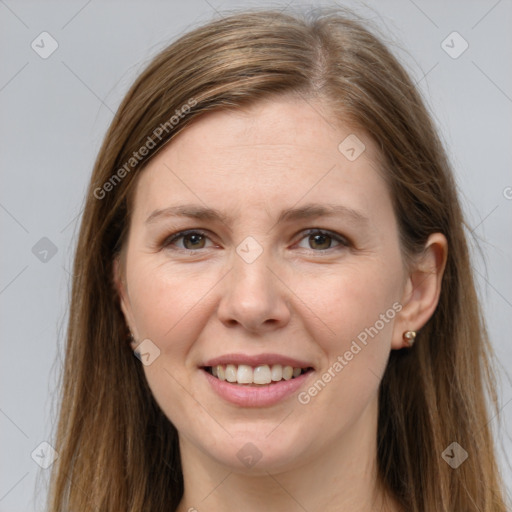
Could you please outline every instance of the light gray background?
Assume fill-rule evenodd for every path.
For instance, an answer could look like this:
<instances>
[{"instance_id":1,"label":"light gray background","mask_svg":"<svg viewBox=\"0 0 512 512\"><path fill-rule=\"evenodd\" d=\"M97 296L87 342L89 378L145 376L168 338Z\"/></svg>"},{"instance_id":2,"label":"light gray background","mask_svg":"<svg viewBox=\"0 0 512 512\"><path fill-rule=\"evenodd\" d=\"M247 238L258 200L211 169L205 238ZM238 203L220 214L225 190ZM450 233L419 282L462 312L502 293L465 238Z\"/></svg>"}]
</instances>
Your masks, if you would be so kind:
<instances>
[{"instance_id":1,"label":"light gray background","mask_svg":"<svg viewBox=\"0 0 512 512\"><path fill-rule=\"evenodd\" d=\"M0 381L0 512L43 510L47 470L41 470L30 455L41 442L52 440L56 386L62 362L72 256L86 185L104 133L124 93L150 57L178 35L228 8L267 6L293 10L304 2L242 2L215 0L103 2L95 1L32 2L0 0L0 143L1 159L0 217L1 229L0 306L2 343ZM512 314L512 176L510 167L512 159L512 2L508 0L455 1L389 0L362 3L344 2L382 27L385 33L402 47L394 50L415 77L432 111L450 153L471 231L479 238L482 254L475 251L474 264L492 340L499 359L509 374L512 367L509 320ZM503 378L501 395L502 427L496 417L492 422L499 434L499 448L507 486L512 489L512 473L502 454L511 452L512 384ZM59 45L52 55L44 60L30 46L43 30L49 32ZM469 48L455 60L440 45L455 30L469 43ZM55 256L34 254L32 248L45 236L58 248Z\"/></svg>"}]
</instances>

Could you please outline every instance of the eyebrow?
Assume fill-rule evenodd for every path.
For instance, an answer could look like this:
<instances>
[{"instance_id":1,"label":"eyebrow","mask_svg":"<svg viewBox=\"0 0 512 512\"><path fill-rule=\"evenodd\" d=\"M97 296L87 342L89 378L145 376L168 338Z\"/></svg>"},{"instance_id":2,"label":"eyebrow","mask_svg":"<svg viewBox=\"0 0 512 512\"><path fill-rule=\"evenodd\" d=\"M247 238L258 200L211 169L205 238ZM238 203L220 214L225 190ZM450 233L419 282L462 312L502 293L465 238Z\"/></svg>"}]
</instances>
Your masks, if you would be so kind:
<instances>
[{"instance_id":1,"label":"eyebrow","mask_svg":"<svg viewBox=\"0 0 512 512\"><path fill-rule=\"evenodd\" d=\"M319 204L311 203L297 208L289 208L282 211L278 217L277 224L299 220L321 217L343 216L348 218L358 224L365 225L369 223L369 219L361 212L343 205L335 204ZM200 220L215 221L230 224L232 220L231 217L216 209L198 205L190 204L185 204L161 209L154 210L147 218L145 222L147 224L153 223L163 218L178 217L186 217Z\"/></svg>"}]
</instances>

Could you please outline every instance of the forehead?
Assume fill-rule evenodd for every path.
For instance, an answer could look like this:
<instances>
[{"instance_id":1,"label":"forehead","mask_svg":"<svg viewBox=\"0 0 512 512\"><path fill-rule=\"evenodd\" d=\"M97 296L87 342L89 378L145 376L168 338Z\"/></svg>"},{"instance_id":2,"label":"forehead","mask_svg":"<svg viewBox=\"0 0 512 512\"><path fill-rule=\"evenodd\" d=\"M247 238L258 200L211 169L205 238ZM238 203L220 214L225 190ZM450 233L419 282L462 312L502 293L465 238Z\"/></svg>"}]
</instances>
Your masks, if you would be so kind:
<instances>
[{"instance_id":1,"label":"forehead","mask_svg":"<svg viewBox=\"0 0 512 512\"><path fill-rule=\"evenodd\" d=\"M140 177L135 192L134 217L147 217L155 209L193 201L221 209L242 210L252 206L270 211L274 208L288 208L300 202L316 202L341 203L356 209L372 209L376 211L391 206L387 188L379 170L379 155L372 141L364 134L333 118L320 103L289 97L276 100L262 101L244 109L233 111L220 111L205 115L192 123L152 159ZM364 143L364 150L357 159L353 159L362 149Z\"/></svg>"}]
</instances>

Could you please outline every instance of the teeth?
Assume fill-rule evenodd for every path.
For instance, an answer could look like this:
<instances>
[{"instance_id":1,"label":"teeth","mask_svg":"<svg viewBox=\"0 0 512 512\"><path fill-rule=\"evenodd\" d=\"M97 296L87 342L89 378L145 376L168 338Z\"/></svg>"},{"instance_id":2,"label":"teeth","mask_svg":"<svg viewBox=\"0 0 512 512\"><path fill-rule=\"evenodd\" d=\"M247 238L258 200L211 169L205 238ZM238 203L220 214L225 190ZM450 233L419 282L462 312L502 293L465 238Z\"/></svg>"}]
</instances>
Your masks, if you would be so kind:
<instances>
[{"instance_id":1,"label":"teeth","mask_svg":"<svg viewBox=\"0 0 512 512\"><path fill-rule=\"evenodd\" d=\"M236 382L237 378L237 369L236 365L228 364L225 369L225 376L227 381L230 382Z\"/></svg>"},{"instance_id":2,"label":"teeth","mask_svg":"<svg viewBox=\"0 0 512 512\"><path fill-rule=\"evenodd\" d=\"M271 374L272 381L280 381L282 378L282 366L280 365L272 365Z\"/></svg>"},{"instance_id":3,"label":"teeth","mask_svg":"<svg viewBox=\"0 0 512 512\"><path fill-rule=\"evenodd\" d=\"M292 378L293 374L293 367L289 366L284 366L283 369L282 378L285 380L289 380Z\"/></svg>"},{"instance_id":4,"label":"teeth","mask_svg":"<svg viewBox=\"0 0 512 512\"><path fill-rule=\"evenodd\" d=\"M301 375L303 369L290 366L284 366L277 364L271 366L267 365L261 365L254 368L248 365L239 365L230 364L226 365L218 365L211 368L211 374L221 380L225 380L231 383L265 385L283 380L289 380L297 377Z\"/></svg>"},{"instance_id":5,"label":"teeth","mask_svg":"<svg viewBox=\"0 0 512 512\"><path fill-rule=\"evenodd\" d=\"M255 368L253 372L253 382L256 384L268 384L272 381L270 369L268 365L263 365Z\"/></svg>"},{"instance_id":6,"label":"teeth","mask_svg":"<svg viewBox=\"0 0 512 512\"><path fill-rule=\"evenodd\" d=\"M237 375L237 382L243 384L249 384L253 382L253 371L251 367L247 365L240 365L238 366Z\"/></svg>"}]
</instances>

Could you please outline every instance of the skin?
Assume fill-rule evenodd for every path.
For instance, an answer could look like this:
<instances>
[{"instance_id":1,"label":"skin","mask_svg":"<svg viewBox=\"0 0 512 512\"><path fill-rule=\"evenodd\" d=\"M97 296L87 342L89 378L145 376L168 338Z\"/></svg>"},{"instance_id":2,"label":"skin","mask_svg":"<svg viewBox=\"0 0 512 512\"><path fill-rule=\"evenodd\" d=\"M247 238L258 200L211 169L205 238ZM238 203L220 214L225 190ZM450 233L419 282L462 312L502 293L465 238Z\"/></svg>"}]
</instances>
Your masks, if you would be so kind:
<instances>
[{"instance_id":1,"label":"skin","mask_svg":"<svg viewBox=\"0 0 512 512\"><path fill-rule=\"evenodd\" d=\"M330 120L322 105L289 96L258 103L245 110L214 112L191 124L150 162L137 182L128 237L119 259L115 263L115 277L124 316L137 342L150 338L161 354L143 370L156 400L179 432L185 488L179 510L221 511L234 509L279 511L400 510L378 480L376 469L377 395L390 350L406 347L403 331L421 329L436 308L446 256L446 239L435 233L427 241L424 256L406 269L400 250L397 225L388 189L378 169L379 154L367 135ZM331 367L364 329L371 326L398 302L401 309L307 405L298 402L297 393L276 405L259 408L238 407L222 399L212 390L199 367L209 358L229 353L257 354L271 352L308 360L316 370L309 376L306 390ZM367 217L363 223L344 213L277 223L281 211L310 203L343 205ZM214 207L232 218L222 221L160 216L146 222L153 211L183 204ZM350 161L337 149L341 141L354 132L367 148L355 161ZM250 264L236 253L236 247L250 235L261 245L262 253ZM256 464L247 468L236 455L246 443L252 443L262 456ZM181 238L167 245L160 243L176 232L193 229L205 230L206 238ZM332 238L317 238L304 231L315 228L335 233L347 239L347 244Z\"/></svg>"}]
</instances>

